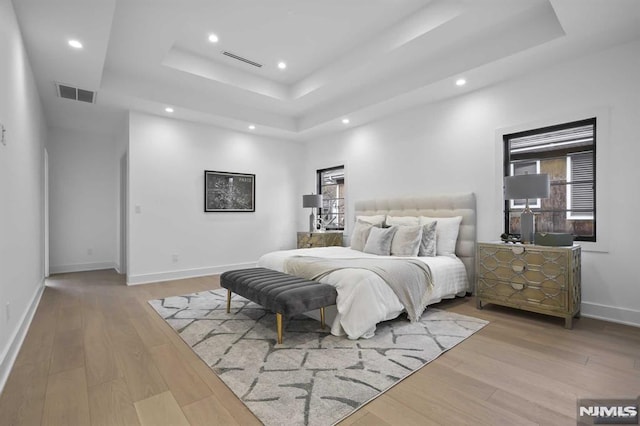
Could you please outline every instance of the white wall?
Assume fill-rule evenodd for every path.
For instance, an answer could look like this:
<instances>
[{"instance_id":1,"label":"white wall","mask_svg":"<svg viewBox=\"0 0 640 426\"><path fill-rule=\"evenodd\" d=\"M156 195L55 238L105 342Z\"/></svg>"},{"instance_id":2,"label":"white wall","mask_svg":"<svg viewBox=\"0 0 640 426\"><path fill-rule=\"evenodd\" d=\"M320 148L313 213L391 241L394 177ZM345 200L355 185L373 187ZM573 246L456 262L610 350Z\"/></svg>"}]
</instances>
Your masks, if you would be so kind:
<instances>
[{"instance_id":1,"label":"white wall","mask_svg":"<svg viewBox=\"0 0 640 426\"><path fill-rule=\"evenodd\" d=\"M50 193L50 272L54 273L114 268L116 264L116 253L118 194L117 190L119 163L116 159L114 138L110 136L67 129L53 128L50 133L49 147Z\"/></svg>"},{"instance_id":2,"label":"white wall","mask_svg":"<svg viewBox=\"0 0 640 426\"><path fill-rule=\"evenodd\" d=\"M0 122L6 129L6 145L0 144L0 392L3 386L42 290L44 274L44 154L46 135L46 127L40 102L11 1L0 0L0 85Z\"/></svg>"},{"instance_id":3,"label":"white wall","mask_svg":"<svg viewBox=\"0 0 640 426\"><path fill-rule=\"evenodd\" d=\"M129 122L129 244L128 283L132 284L216 273L229 268L253 264L262 254L273 250L295 247L298 213L301 209L301 188L299 179L302 174L304 146L298 143L276 140L168 118L132 113ZM249 173L256 174L256 211L252 213L204 213L204 170ZM173 255L178 255L178 262L173 262Z\"/></svg>"},{"instance_id":4,"label":"white wall","mask_svg":"<svg viewBox=\"0 0 640 426\"><path fill-rule=\"evenodd\" d=\"M354 200L393 196L472 191L478 196L478 237L480 241L495 240L502 231L502 149L499 130L554 124L563 120L588 117L596 112L600 128L598 142L598 248L585 244L582 275L583 314L640 325L640 294L637 275L633 266L636 259L634 233L640 201L634 188L640 180L640 170L637 166L640 147L636 128L640 114L640 42L635 42L559 65L553 68L439 103L414 109L334 135L310 141L306 163L305 186L312 185L316 169L342 163L346 163L348 219L352 221Z\"/></svg>"}]
</instances>

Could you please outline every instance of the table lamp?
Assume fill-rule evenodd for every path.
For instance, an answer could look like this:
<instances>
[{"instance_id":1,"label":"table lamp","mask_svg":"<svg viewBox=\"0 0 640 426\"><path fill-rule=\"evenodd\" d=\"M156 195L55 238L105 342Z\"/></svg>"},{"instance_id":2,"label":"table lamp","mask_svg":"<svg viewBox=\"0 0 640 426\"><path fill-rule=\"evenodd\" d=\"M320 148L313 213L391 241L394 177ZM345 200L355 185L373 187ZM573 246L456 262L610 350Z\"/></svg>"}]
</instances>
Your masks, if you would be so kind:
<instances>
[{"instance_id":1,"label":"table lamp","mask_svg":"<svg viewBox=\"0 0 640 426\"><path fill-rule=\"evenodd\" d=\"M521 240L524 243L532 243L534 238L535 228L534 214L529 205L529 199L534 198L548 198L550 193L550 182L548 174L523 174L525 175L507 176L504 179L504 199L525 199L526 203L525 208L521 214L520 218Z\"/></svg>"},{"instance_id":2,"label":"table lamp","mask_svg":"<svg viewBox=\"0 0 640 426\"><path fill-rule=\"evenodd\" d=\"M312 194L308 195L303 195L303 208L311 208L311 212L309 218L309 232L313 232L316 231L316 224L314 212L314 208L321 208L322 206L323 199L321 194Z\"/></svg>"}]
</instances>

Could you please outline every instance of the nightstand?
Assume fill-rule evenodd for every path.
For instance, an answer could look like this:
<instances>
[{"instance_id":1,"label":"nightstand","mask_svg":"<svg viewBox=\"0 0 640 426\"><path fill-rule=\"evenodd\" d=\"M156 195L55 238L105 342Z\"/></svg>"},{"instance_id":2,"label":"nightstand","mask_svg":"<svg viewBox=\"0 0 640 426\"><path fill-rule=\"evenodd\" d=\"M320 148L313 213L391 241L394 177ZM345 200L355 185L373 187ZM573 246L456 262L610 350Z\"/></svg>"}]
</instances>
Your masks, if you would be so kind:
<instances>
[{"instance_id":1,"label":"nightstand","mask_svg":"<svg viewBox=\"0 0 640 426\"><path fill-rule=\"evenodd\" d=\"M478 243L477 248L476 267L477 275L476 288L477 308L482 309L482 303L491 303L564 318L565 328L572 329L572 318L579 316L581 301L581 248L577 245L565 247L553 247L532 245L497 243Z\"/></svg>"},{"instance_id":2,"label":"nightstand","mask_svg":"<svg viewBox=\"0 0 640 426\"><path fill-rule=\"evenodd\" d=\"M342 246L343 236L343 231L327 231L323 232L297 232L297 248L325 247L332 246Z\"/></svg>"}]
</instances>

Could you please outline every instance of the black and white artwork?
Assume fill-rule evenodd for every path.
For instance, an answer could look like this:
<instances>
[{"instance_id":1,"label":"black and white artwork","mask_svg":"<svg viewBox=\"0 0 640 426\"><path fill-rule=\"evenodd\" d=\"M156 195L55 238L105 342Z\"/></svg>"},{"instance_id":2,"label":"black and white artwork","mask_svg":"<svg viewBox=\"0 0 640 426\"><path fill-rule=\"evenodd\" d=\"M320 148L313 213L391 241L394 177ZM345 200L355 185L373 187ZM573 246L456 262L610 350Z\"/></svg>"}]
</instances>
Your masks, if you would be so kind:
<instances>
[{"instance_id":1,"label":"black and white artwork","mask_svg":"<svg viewBox=\"0 0 640 426\"><path fill-rule=\"evenodd\" d=\"M205 194L205 212L255 212L255 175L253 174L222 172L205 170L204 180Z\"/></svg>"}]
</instances>

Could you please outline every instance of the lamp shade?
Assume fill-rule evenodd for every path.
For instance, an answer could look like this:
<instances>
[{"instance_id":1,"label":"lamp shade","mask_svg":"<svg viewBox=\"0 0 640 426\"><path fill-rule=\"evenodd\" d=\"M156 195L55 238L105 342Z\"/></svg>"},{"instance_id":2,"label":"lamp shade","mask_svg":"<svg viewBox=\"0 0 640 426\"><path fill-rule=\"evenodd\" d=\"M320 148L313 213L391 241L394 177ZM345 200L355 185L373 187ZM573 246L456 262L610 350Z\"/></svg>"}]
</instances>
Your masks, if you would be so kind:
<instances>
[{"instance_id":1,"label":"lamp shade","mask_svg":"<svg viewBox=\"0 0 640 426\"><path fill-rule=\"evenodd\" d=\"M510 176L504 177L504 199L523 199L544 198L548 198L550 193L550 182L548 174L523 174L525 175Z\"/></svg>"},{"instance_id":2,"label":"lamp shade","mask_svg":"<svg viewBox=\"0 0 640 426\"><path fill-rule=\"evenodd\" d=\"M309 195L303 195L303 207L306 208L318 208L322 207L322 203L323 199L321 194L311 194Z\"/></svg>"}]
</instances>

